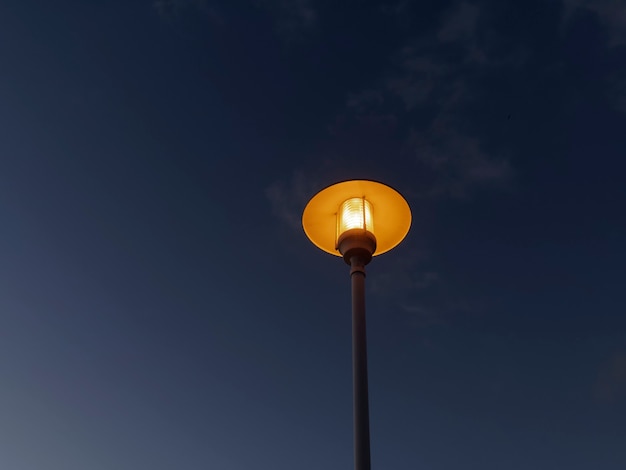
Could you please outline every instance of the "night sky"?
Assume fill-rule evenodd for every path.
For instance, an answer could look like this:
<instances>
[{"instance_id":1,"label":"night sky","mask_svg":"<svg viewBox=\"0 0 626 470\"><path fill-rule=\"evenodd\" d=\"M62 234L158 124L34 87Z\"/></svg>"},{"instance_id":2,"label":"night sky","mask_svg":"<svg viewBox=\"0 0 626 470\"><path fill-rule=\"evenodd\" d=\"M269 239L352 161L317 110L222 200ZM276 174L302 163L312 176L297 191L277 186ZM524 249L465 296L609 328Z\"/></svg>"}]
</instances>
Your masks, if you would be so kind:
<instances>
[{"instance_id":1,"label":"night sky","mask_svg":"<svg viewBox=\"0 0 626 470\"><path fill-rule=\"evenodd\" d=\"M626 159L626 4L618 0L437 1L337 2L314 0L161 0L44 2L9 0L0 3L0 468L8 470L308 470L352 468L352 395L349 267L340 259L322 252L307 240L299 221L306 202L322 187L352 178L380 180L401 192L412 206L413 224L406 241L368 265L367 300L372 469L410 470L623 470L626 466Z\"/></svg>"}]
</instances>

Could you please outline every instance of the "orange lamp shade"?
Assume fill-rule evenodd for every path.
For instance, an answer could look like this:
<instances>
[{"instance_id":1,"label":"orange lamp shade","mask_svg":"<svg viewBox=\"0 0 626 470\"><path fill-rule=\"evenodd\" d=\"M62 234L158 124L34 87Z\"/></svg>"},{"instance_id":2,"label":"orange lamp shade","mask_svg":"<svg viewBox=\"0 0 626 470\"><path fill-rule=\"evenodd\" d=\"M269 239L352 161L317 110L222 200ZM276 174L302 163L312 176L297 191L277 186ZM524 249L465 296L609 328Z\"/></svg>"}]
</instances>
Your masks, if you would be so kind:
<instances>
[{"instance_id":1,"label":"orange lamp shade","mask_svg":"<svg viewBox=\"0 0 626 470\"><path fill-rule=\"evenodd\" d=\"M316 246L324 251L337 256L342 256L337 247L337 241L340 235L349 230L362 229L373 234L376 239L376 250L372 255L377 256L390 250L399 244L409 231L411 223L411 213L408 203L396 190L378 182L366 180L353 180L335 184L324 189L315 195L308 203L304 210L302 222L306 235Z\"/></svg>"}]
</instances>

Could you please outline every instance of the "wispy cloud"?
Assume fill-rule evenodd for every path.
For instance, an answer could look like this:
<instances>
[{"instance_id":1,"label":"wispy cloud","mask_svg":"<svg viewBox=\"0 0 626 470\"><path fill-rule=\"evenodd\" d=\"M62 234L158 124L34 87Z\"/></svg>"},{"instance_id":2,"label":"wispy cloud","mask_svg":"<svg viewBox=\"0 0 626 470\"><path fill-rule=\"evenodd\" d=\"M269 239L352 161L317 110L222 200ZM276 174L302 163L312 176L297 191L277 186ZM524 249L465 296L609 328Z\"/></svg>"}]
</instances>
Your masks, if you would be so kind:
<instances>
[{"instance_id":1,"label":"wispy cloud","mask_svg":"<svg viewBox=\"0 0 626 470\"><path fill-rule=\"evenodd\" d=\"M389 76L386 80L386 87L389 92L399 97L404 104L407 110L411 110L416 106L425 102L430 98L436 86L442 82L444 78L449 72L449 66L441 62L437 62L431 57L417 53L410 47L406 47L400 52L401 60L400 58L401 65L399 73Z\"/></svg>"},{"instance_id":2,"label":"wispy cloud","mask_svg":"<svg viewBox=\"0 0 626 470\"><path fill-rule=\"evenodd\" d=\"M514 173L511 166L505 157L490 155L485 149L479 137L466 131L466 106L472 102L475 92L455 63L440 61L436 62L424 52L418 52L411 48L406 48L402 53L402 66L399 74L387 80L387 90L401 99L407 111L411 111L418 105L430 105L437 110L424 127L411 126L406 140L407 146L414 154L417 162L433 175L432 182L421 194L433 197L445 196L464 197L475 187L486 185L501 185L509 181ZM471 31L467 27L463 31Z\"/></svg>"},{"instance_id":3,"label":"wispy cloud","mask_svg":"<svg viewBox=\"0 0 626 470\"><path fill-rule=\"evenodd\" d=\"M349 93L346 105L358 112L366 110L374 106L384 104L384 97L382 92L378 90L364 90L358 93Z\"/></svg>"},{"instance_id":4,"label":"wispy cloud","mask_svg":"<svg viewBox=\"0 0 626 470\"><path fill-rule=\"evenodd\" d=\"M388 260L384 270L377 270L368 277L369 288L372 294L385 300L385 304L391 306L398 311L405 313L408 326L422 328L445 324L449 319L450 311L445 302L437 294L444 289L445 281L440 273L432 269L430 259L431 253L424 247L416 248L421 242L414 243L412 247L404 247L402 255Z\"/></svg>"},{"instance_id":5,"label":"wispy cloud","mask_svg":"<svg viewBox=\"0 0 626 470\"><path fill-rule=\"evenodd\" d=\"M507 159L500 157L491 157L482 147L480 141L477 137L463 133L458 130L460 125L453 122L445 123L446 115L442 113L431 125L428 129L421 131L412 130L410 141L410 146L415 153L416 158L423 166L434 173L433 183L427 187L423 195L434 197L446 196L461 197L466 197L473 188L486 186L500 187L510 181L513 175L513 170Z\"/></svg>"},{"instance_id":6,"label":"wispy cloud","mask_svg":"<svg viewBox=\"0 0 626 470\"><path fill-rule=\"evenodd\" d=\"M318 13L311 0L258 0L258 5L268 10L274 15L274 19L277 31L287 40L291 40L297 38L301 35L310 31L317 25L318 17Z\"/></svg>"},{"instance_id":7,"label":"wispy cloud","mask_svg":"<svg viewBox=\"0 0 626 470\"><path fill-rule=\"evenodd\" d=\"M474 39L480 11L477 5L466 2L461 2L453 7L448 13L441 27L438 32L437 37L441 42L451 42L461 40L465 41Z\"/></svg>"},{"instance_id":8,"label":"wispy cloud","mask_svg":"<svg viewBox=\"0 0 626 470\"><path fill-rule=\"evenodd\" d=\"M429 307L425 307L424 305L412 303L414 304L400 304L401 309L408 314L409 320L409 324L412 326L422 328L445 324L447 320L441 310L436 310Z\"/></svg>"},{"instance_id":9,"label":"wispy cloud","mask_svg":"<svg viewBox=\"0 0 626 470\"><path fill-rule=\"evenodd\" d=\"M400 49L391 59L393 70L387 73L380 86L348 95L347 110L358 117L373 115L386 118L388 123L392 115L396 122L405 123L420 122L407 127L404 139L406 151L414 155L414 161L421 167L421 173L431 175L430 183L424 181L420 195L430 197L467 197L473 189L484 186L505 186L515 174L506 156L489 152L486 137L473 132L467 117L476 106L477 97L484 87L483 80L508 68L517 68L524 65L527 55L521 45L510 54L491 52L494 48L478 37L478 27L482 19L480 8L475 4L463 0L455 4L443 14L441 23L434 37L417 37L408 39L408 45ZM459 54L442 54L442 48L452 47L464 57L459 61ZM490 36L492 41L498 41L495 33ZM400 103L403 107L399 110L395 103Z\"/></svg>"},{"instance_id":10,"label":"wispy cloud","mask_svg":"<svg viewBox=\"0 0 626 470\"><path fill-rule=\"evenodd\" d=\"M391 306L400 312L406 314L407 325L421 329L448 324L457 320L460 316L481 314L484 306L475 300L461 297L458 293L451 290L444 274L437 270L433 269L433 255L424 240L418 241L414 240L411 247L404 247L402 256L393 257L387 260L384 270L377 270L368 277L369 287L373 295L385 299L385 304Z\"/></svg>"},{"instance_id":11,"label":"wispy cloud","mask_svg":"<svg viewBox=\"0 0 626 470\"><path fill-rule=\"evenodd\" d=\"M300 231L301 227L301 220L302 212L306 204L313 194L321 189L317 182L313 177L305 175L303 171L295 171L289 181L285 182L275 182L266 189L266 196L270 202L273 215L293 230Z\"/></svg>"},{"instance_id":12,"label":"wispy cloud","mask_svg":"<svg viewBox=\"0 0 626 470\"><path fill-rule=\"evenodd\" d=\"M441 282L441 278L439 273L430 269L424 268L430 255L426 249L413 249L409 251L405 250L403 256L395 259L389 266L386 272L378 273L370 279L372 292L380 295L398 298L399 304L408 305L407 299L402 298L402 295L408 292L414 292L429 289ZM421 265L423 269L415 269Z\"/></svg>"}]
</instances>

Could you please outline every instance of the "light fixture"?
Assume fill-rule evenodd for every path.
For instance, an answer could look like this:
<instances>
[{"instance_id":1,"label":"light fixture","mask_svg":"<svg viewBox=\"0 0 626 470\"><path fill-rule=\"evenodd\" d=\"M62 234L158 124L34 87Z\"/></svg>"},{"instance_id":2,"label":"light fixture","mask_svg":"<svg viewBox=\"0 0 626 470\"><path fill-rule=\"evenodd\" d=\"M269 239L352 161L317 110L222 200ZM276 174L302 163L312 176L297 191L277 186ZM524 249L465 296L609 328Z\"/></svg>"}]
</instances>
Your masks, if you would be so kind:
<instances>
[{"instance_id":1,"label":"light fixture","mask_svg":"<svg viewBox=\"0 0 626 470\"><path fill-rule=\"evenodd\" d=\"M304 210L302 220L304 231L313 244L324 251L337 256L342 256L349 264L349 260L342 250L341 242L350 235L364 235L373 240L366 243L371 249L370 257L382 254L392 249L402 241L408 232L411 224L411 213L408 203L396 190L378 182L366 180L352 180L335 184L322 190L311 199Z\"/></svg>"},{"instance_id":2,"label":"light fixture","mask_svg":"<svg viewBox=\"0 0 626 470\"><path fill-rule=\"evenodd\" d=\"M408 203L397 191L381 183L367 180L353 180L338 183L323 189L308 202L303 213L302 222L305 233L312 243L325 252L341 257L351 266L352 308L354 422L354 452L355 470L370 470L369 420L365 308L365 266L370 262L372 257L385 253L399 244L408 233L411 223L411 213Z\"/></svg>"}]
</instances>

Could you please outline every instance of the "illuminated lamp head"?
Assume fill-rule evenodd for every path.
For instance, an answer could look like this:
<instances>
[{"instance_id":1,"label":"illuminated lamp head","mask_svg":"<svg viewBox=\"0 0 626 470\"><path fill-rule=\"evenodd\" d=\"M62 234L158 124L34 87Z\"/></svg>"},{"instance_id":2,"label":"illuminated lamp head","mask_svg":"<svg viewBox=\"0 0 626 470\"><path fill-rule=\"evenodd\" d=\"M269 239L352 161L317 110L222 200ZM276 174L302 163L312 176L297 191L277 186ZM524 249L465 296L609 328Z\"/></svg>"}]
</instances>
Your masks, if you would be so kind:
<instances>
[{"instance_id":1,"label":"illuminated lamp head","mask_svg":"<svg viewBox=\"0 0 626 470\"><path fill-rule=\"evenodd\" d=\"M304 230L308 238L320 249L336 256L341 256L349 265L352 257L356 256L366 265L372 257L382 254L398 245L408 233L411 223L411 213L408 203L395 189L378 182L367 180L352 180L334 184L322 190L313 196L304 209L302 220Z\"/></svg>"}]
</instances>

